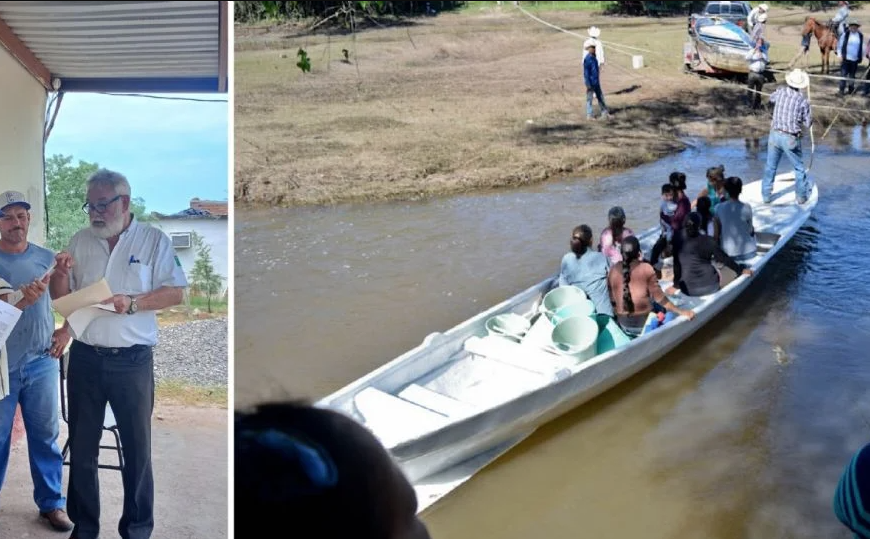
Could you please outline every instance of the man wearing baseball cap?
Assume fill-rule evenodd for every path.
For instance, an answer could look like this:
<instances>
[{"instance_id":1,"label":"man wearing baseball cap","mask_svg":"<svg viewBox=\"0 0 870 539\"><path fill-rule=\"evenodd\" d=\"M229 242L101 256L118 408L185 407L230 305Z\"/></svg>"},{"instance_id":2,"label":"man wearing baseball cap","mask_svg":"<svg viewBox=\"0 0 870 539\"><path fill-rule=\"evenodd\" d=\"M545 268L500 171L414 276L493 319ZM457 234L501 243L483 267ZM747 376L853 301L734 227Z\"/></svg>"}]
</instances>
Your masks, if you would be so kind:
<instances>
[{"instance_id":1,"label":"man wearing baseball cap","mask_svg":"<svg viewBox=\"0 0 870 539\"><path fill-rule=\"evenodd\" d=\"M9 394L0 400L0 490L5 477L10 455L12 429L16 408L20 405L26 435L35 500L41 517L58 531L71 531L74 526L66 514L66 500L62 493L63 460L57 440L59 436L59 376L57 359L61 356L68 341L55 331L49 295L46 291L55 257L54 252L29 242L27 238L31 219L30 204L22 193L15 191L0 192L0 278L19 291L23 297L15 304L23 313L6 342Z\"/></svg>"}]
</instances>

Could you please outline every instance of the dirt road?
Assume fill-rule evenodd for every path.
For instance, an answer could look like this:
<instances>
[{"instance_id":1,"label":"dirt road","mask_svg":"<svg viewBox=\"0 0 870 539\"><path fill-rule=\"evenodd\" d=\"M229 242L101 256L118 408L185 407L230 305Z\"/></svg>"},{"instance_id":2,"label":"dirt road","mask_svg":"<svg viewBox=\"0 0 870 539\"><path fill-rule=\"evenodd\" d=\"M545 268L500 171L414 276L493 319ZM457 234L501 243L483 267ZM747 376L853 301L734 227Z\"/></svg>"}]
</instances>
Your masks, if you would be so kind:
<instances>
[{"instance_id":1,"label":"dirt road","mask_svg":"<svg viewBox=\"0 0 870 539\"><path fill-rule=\"evenodd\" d=\"M586 119L581 59L582 40L538 23L507 4L501 6L416 20L406 26L368 30L354 35L303 35L297 27L237 26L235 66L236 200L239 205L291 205L396 199L410 200L472 190L536 183L562 174L581 176L635 166L684 147L683 136L766 137L770 115L747 113L744 86L699 78L683 72L682 45L686 37L686 19L606 17L594 12L538 12L539 18L582 35L591 24L601 27L607 62L602 73L602 87L613 116L608 121ZM807 12L801 9L773 8L768 29L772 67L782 69L798 48L800 26ZM839 104L831 81L813 80L813 104ZM644 68L633 70L630 56L607 47L607 41L643 49ZM312 72L303 74L295 65L297 49L304 47L312 61ZM819 109L815 113L824 129L836 112ZM863 121L859 115L840 114L840 125ZM814 41L809 61L816 65L821 59Z\"/></svg>"}]
</instances>

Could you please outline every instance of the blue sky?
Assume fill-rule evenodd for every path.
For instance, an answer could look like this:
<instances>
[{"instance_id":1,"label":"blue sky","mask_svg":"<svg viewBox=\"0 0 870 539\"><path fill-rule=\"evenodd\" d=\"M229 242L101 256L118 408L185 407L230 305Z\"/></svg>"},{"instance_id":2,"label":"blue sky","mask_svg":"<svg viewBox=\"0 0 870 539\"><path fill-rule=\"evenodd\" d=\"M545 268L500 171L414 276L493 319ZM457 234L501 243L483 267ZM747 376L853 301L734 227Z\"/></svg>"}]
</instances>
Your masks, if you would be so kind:
<instances>
[{"instance_id":1,"label":"blue sky","mask_svg":"<svg viewBox=\"0 0 870 539\"><path fill-rule=\"evenodd\" d=\"M228 102L209 103L190 101L155 99L146 97L80 93L67 93L64 97L46 147L46 158L59 154L73 157L73 162L86 161L123 173L131 183L132 196L144 198L147 211L173 213L188 207L190 198L228 200ZM148 94L158 96L218 100L227 100L226 94Z\"/></svg>"}]
</instances>

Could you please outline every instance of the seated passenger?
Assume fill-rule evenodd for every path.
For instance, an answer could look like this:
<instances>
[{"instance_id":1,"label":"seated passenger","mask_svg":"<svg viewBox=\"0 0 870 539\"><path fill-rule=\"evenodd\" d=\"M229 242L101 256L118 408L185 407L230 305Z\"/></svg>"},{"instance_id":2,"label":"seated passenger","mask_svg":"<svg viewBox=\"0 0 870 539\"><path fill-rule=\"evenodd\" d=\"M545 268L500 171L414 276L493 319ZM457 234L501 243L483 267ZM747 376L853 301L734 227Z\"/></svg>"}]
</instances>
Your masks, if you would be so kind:
<instances>
[{"instance_id":1,"label":"seated passenger","mask_svg":"<svg viewBox=\"0 0 870 539\"><path fill-rule=\"evenodd\" d=\"M610 209L608 213L608 220L609 226L604 229L601 234L598 248L608 259L611 265L621 260L620 246L623 238L633 235L633 231L629 228L625 226L626 216L623 208L617 206Z\"/></svg>"},{"instance_id":2,"label":"seated passenger","mask_svg":"<svg viewBox=\"0 0 870 539\"><path fill-rule=\"evenodd\" d=\"M679 241L675 241L674 250L674 282L684 294L691 296L702 296L712 294L719 290L723 283L719 272L713 264L715 260L734 271L735 276L741 272L747 275L752 275L752 270L737 263L720 248L713 237L707 236L700 233L701 223L701 216L696 212L692 212L686 218ZM667 293L675 293L674 287L670 287Z\"/></svg>"},{"instance_id":3,"label":"seated passenger","mask_svg":"<svg viewBox=\"0 0 870 539\"><path fill-rule=\"evenodd\" d=\"M729 200L721 203L718 208L715 218L717 223L716 227L718 231L717 242L725 253L738 262L750 259L757 255L757 243L754 229L752 208L747 204L738 200L742 190L742 180L738 177L728 177L725 182L724 187L729 196Z\"/></svg>"},{"instance_id":4,"label":"seated passenger","mask_svg":"<svg viewBox=\"0 0 870 539\"><path fill-rule=\"evenodd\" d=\"M340 413L299 403L266 403L249 412L236 412L234 425L235 449L235 516L236 536L266 537L274 535L275 517L288 524L290 536L315 537L319 539L430 539L426 527L416 516L417 500L414 489L377 439L368 429Z\"/></svg>"},{"instance_id":5,"label":"seated passenger","mask_svg":"<svg viewBox=\"0 0 870 539\"><path fill-rule=\"evenodd\" d=\"M707 184L705 188L699 194L692 206L697 209L701 198L708 197L711 203L711 212L715 213L717 207L719 203L725 200L725 193L723 189L723 185L725 180L724 173L725 168L723 164L718 166L708 168L706 172Z\"/></svg>"},{"instance_id":6,"label":"seated passenger","mask_svg":"<svg viewBox=\"0 0 870 539\"><path fill-rule=\"evenodd\" d=\"M637 336L641 335L648 316L653 310L653 301L668 311L684 316L691 320L694 316L694 311L681 309L672 304L660 287L653 265L643 260L638 239L632 235L623 240L621 249L623 261L617 263L610 269L608 280L611 297L614 304L617 322L627 334Z\"/></svg>"},{"instance_id":7,"label":"seated passenger","mask_svg":"<svg viewBox=\"0 0 870 539\"><path fill-rule=\"evenodd\" d=\"M576 286L583 290L594 304L597 313L613 316L613 310L607 286L607 281L609 262L603 254L592 249L593 235L591 228L585 224L574 228L570 244L571 251L562 258L559 279L559 286L572 285Z\"/></svg>"},{"instance_id":8,"label":"seated passenger","mask_svg":"<svg viewBox=\"0 0 870 539\"><path fill-rule=\"evenodd\" d=\"M701 229L700 230L702 234L716 238L716 233L714 217L712 210L712 200L706 196L698 198L697 205L697 211L702 219Z\"/></svg>"},{"instance_id":9,"label":"seated passenger","mask_svg":"<svg viewBox=\"0 0 870 539\"><path fill-rule=\"evenodd\" d=\"M673 194L672 199L676 204L676 209L671 216L660 215L660 218L668 223L673 230L674 237L678 236L686 215L691 211L691 202L685 193L686 187L686 175L681 172L672 172L669 177L669 182L673 188ZM662 254L668 246L668 243L660 239L653 247L650 258L650 262L653 266L657 265Z\"/></svg>"}]
</instances>

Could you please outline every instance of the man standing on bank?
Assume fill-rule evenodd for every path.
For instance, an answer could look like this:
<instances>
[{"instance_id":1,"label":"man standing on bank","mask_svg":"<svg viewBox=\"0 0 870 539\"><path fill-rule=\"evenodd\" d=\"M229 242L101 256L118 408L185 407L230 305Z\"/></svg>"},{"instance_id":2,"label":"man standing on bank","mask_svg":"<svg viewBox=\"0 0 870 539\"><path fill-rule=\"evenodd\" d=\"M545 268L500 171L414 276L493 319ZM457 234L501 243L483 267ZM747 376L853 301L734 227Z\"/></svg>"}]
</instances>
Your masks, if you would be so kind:
<instances>
[{"instance_id":1,"label":"man standing on bank","mask_svg":"<svg viewBox=\"0 0 870 539\"><path fill-rule=\"evenodd\" d=\"M784 153L793 166L795 175L795 196L798 204L805 204L811 193L811 186L807 179L807 174L802 158L801 138L803 129L811 128L813 121L810 105L800 90L809 87L809 77L806 72L796 69L786 75L787 86L778 87L769 98L774 107L768 144L767 162L762 182L762 194L764 203L771 203L774 179L779 162Z\"/></svg>"},{"instance_id":2,"label":"man standing on bank","mask_svg":"<svg viewBox=\"0 0 870 539\"><path fill-rule=\"evenodd\" d=\"M65 513L66 502L62 493L63 459L58 445L59 429L59 365L56 358L62 355L68 340L57 341L62 332L56 331L47 289L48 275L55 257L54 252L27 241L32 207L21 192L7 191L0 196L0 277L23 294L14 305L23 311L6 343L7 363L9 379L9 396L0 397L0 487L4 481L10 456L11 436L16 408L20 405L26 435L31 475L34 487L33 496L42 518L58 531L69 531L74 527Z\"/></svg>"},{"instance_id":3,"label":"man standing on bank","mask_svg":"<svg viewBox=\"0 0 870 539\"><path fill-rule=\"evenodd\" d=\"M68 509L75 526L71 537L79 539L95 539L99 534L100 505L97 463L106 403L110 403L116 419L123 448L124 464L122 475L124 494L123 512L117 529L122 539L148 539L154 528L153 509L154 488L151 455L151 419L154 402L153 347L157 344L158 330L156 311L181 303L187 281L168 236L157 228L137 221L130 210L131 192L127 179L120 173L99 169L87 182L87 200L82 208L90 217L90 226L73 235L67 251L58 254L56 271L49 284L52 298L60 297L106 278L114 296L103 303L114 305L115 314L95 318L70 346L68 380L70 451L70 477L68 491Z\"/></svg>"}]
</instances>

